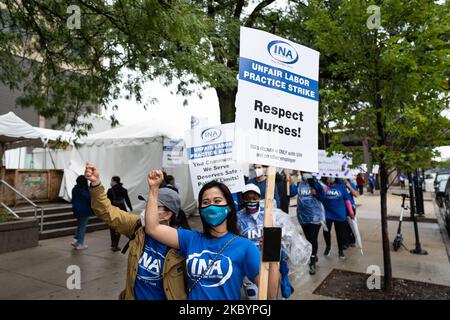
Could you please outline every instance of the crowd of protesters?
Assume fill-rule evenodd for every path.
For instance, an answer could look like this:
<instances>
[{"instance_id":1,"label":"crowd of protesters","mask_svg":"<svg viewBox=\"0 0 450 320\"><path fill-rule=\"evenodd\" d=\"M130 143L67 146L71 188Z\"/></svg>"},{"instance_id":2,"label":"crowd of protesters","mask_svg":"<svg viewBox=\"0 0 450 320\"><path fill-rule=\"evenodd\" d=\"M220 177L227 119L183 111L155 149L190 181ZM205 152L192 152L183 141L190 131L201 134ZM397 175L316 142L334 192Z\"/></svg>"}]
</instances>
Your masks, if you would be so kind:
<instances>
[{"instance_id":1,"label":"crowd of protesters","mask_svg":"<svg viewBox=\"0 0 450 320\"><path fill-rule=\"evenodd\" d=\"M112 178L107 193L101 182L99 170L92 164L86 164L85 175L78 177L73 193L74 213L78 220L78 227L72 245L77 249L88 248L84 241L84 234L89 216L94 214L108 225L111 231L111 250L116 251L122 250L119 246L120 235L125 235L129 240L121 252L129 251L125 290L120 295L120 299L154 300L175 299L221 299L226 300L257 299L260 276L260 250L264 225L265 191L267 187L267 166L254 164L255 177L251 179L245 178L246 184L241 192L232 194L226 185L216 181L211 181L203 186L197 197L202 231L191 230L186 216L181 208L179 192L173 177L159 170L152 170L147 177L149 189L146 199L146 208L140 215L129 213L133 208L127 192L118 176ZM339 258L345 259L344 251L355 244L355 238L347 221L347 217L354 218L356 213L354 198L363 193L360 187L362 177L358 175L355 185L351 180L324 177L320 179L306 172L281 170L276 173L274 190L274 206L287 214L291 197L297 196L297 217L306 239L312 247L309 263L309 274L315 274L318 260L318 236L322 226L325 243L324 256L332 254L331 233L334 224ZM288 276L289 272L286 253L282 249L280 262L269 263L268 290L268 299L287 298L294 292Z\"/></svg>"}]
</instances>

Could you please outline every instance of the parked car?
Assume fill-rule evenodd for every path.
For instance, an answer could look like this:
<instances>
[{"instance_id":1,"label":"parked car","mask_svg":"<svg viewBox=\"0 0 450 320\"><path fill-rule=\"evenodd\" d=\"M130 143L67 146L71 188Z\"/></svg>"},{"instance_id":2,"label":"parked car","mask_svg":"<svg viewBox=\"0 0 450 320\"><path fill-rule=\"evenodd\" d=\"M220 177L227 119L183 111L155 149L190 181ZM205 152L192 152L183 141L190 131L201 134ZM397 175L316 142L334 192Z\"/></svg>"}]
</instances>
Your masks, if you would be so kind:
<instances>
[{"instance_id":1,"label":"parked car","mask_svg":"<svg viewBox=\"0 0 450 320\"><path fill-rule=\"evenodd\" d=\"M439 207L443 207L445 194L445 190L448 178L450 177L450 171L447 171L443 172L438 172L436 175L435 182L434 180L435 198L437 203Z\"/></svg>"},{"instance_id":2,"label":"parked car","mask_svg":"<svg viewBox=\"0 0 450 320\"><path fill-rule=\"evenodd\" d=\"M433 192L434 190L434 182L436 177L436 173L432 172L430 173L426 173L425 176L425 180L424 191L429 192Z\"/></svg>"},{"instance_id":3,"label":"parked car","mask_svg":"<svg viewBox=\"0 0 450 320\"><path fill-rule=\"evenodd\" d=\"M445 189L444 198L445 209L444 214L445 215L444 218L446 227L450 237L450 176L447 180Z\"/></svg>"}]
</instances>

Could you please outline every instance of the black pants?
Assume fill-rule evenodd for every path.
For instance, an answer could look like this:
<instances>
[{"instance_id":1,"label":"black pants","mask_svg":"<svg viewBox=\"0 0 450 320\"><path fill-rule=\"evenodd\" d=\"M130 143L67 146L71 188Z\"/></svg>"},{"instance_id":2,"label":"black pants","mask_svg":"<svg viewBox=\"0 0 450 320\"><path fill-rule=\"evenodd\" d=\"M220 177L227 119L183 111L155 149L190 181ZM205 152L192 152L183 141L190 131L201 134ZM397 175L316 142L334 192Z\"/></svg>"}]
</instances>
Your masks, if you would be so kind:
<instances>
[{"instance_id":1,"label":"black pants","mask_svg":"<svg viewBox=\"0 0 450 320\"><path fill-rule=\"evenodd\" d=\"M111 243L111 247L114 248L118 247L120 238L120 233L116 232L114 229L110 228Z\"/></svg>"},{"instance_id":2,"label":"black pants","mask_svg":"<svg viewBox=\"0 0 450 320\"><path fill-rule=\"evenodd\" d=\"M334 223L338 246L339 251L342 251L344 246L347 242L347 222L345 221L337 221L326 219L326 224L329 231L328 232L324 231L323 233L326 244L327 247L331 247L331 231L333 223Z\"/></svg>"},{"instance_id":3,"label":"black pants","mask_svg":"<svg viewBox=\"0 0 450 320\"><path fill-rule=\"evenodd\" d=\"M365 186L361 185L356 186L358 187L359 193L361 195L363 195L363 187Z\"/></svg>"},{"instance_id":4,"label":"black pants","mask_svg":"<svg viewBox=\"0 0 450 320\"><path fill-rule=\"evenodd\" d=\"M318 246L318 236L321 225L322 224L314 224L311 223L307 224L301 224L306 240L311 243L312 247L312 251L311 255L313 256L317 256Z\"/></svg>"}]
</instances>

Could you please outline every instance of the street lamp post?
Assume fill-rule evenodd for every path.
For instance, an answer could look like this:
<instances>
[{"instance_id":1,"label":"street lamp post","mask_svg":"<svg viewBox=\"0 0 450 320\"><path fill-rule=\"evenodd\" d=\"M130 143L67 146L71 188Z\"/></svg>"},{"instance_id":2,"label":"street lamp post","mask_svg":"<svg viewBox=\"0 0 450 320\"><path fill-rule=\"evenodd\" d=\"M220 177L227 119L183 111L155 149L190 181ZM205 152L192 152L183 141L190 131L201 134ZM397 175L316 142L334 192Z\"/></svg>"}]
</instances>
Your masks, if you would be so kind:
<instances>
[{"instance_id":1,"label":"street lamp post","mask_svg":"<svg viewBox=\"0 0 450 320\"><path fill-rule=\"evenodd\" d=\"M412 221L413 221L415 237L415 249L410 250L411 253L416 254L423 255L427 255L428 253L427 251L421 248L417 222L415 214L416 212L415 202L413 181L413 177L411 173L409 171L408 176L409 183L410 205L410 212Z\"/></svg>"}]
</instances>

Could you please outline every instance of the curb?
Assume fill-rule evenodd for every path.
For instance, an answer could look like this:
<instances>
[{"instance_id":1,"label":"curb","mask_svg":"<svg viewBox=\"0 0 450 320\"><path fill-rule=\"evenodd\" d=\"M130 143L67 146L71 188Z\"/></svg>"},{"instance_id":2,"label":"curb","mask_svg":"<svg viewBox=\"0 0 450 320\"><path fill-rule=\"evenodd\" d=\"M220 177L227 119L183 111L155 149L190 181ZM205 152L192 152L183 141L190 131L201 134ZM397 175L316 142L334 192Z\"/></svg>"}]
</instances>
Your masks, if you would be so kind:
<instances>
[{"instance_id":1,"label":"curb","mask_svg":"<svg viewBox=\"0 0 450 320\"><path fill-rule=\"evenodd\" d=\"M450 239L449 235L445 226L445 223L442 217L440 210L440 208L434 202L434 205L433 203L435 215L436 215L439 226L440 231L446 250L449 262L450 262Z\"/></svg>"}]
</instances>

